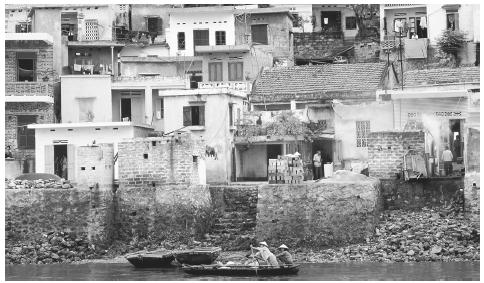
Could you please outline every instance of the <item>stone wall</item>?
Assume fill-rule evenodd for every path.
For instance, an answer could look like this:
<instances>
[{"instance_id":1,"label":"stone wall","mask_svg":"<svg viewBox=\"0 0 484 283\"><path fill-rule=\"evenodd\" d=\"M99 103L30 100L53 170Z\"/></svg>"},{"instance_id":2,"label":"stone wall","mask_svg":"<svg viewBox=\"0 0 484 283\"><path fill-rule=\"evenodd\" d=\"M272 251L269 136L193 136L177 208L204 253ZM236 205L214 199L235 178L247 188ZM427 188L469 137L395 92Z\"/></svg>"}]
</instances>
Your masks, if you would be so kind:
<instances>
[{"instance_id":1,"label":"stone wall","mask_svg":"<svg viewBox=\"0 0 484 283\"><path fill-rule=\"evenodd\" d=\"M344 42L343 38L339 38L318 32L313 32L311 33L294 33L294 55L310 55L316 57L323 57L331 55L331 51L336 48L340 48L344 46Z\"/></svg>"},{"instance_id":2,"label":"stone wall","mask_svg":"<svg viewBox=\"0 0 484 283\"><path fill-rule=\"evenodd\" d=\"M177 135L170 137L161 137L139 138L124 142L119 143L118 148L118 157L120 177L120 187L139 187L156 186L162 184L200 184L198 171L199 159L203 157L204 147L202 140L194 138L189 134Z\"/></svg>"},{"instance_id":3,"label":"stone wall","mask_svg":"<svg viewBox=\"0 0 484 283\"><path fill-rule=\"evenodd\" d=\"M368 160L369 176L386 179L396 179L398 174L402 174L403 162L404 155L411 149L418 153L424 154L425 150L425 136L424 132L371 132L368 137Z\"/></svg>"},{"instance_id":4,"label":"stone wall","mask_svg":"<svg viewBox=\"0 0 484 283\"><path fill-rule=\"evenodd\" d=\"M257 223L256 231L257 239L267 241L272 247L284 243L289 246L322 247L364 241L368 236L372 235L377 222L381 204L379 200L380 184L378 180L370 178L365 181L351 182L334 181L329 179L322 182L297 185L265 185L259 188Z\"/></svg>"},{"instance_id":5,"label":"stone wall","mask_svg":"<svg viewBox=\"0 0 484 283\"><path fill-rule=\"evenodd\" d=\"M100 144L93 146L81 146L77 147L77 153L76 157L77 161L77 166L76 170L77 174L76 182L78 187L88 187L98 183L101 186L109 186L113 184L114 174L114 149L112 144Z\"/></svg>"},{"instance_id":6,"label":"stone wall","mask_svg":"<svg viewBox=\"0 0 484 283\"><path fill-rule=\"evenodd\" d=\"M472 219L479 221L480 211L480 130L469 128L465 140L465 161L466 171L464 179L465 210Z\"/></svg>"},{"instance_id":7,"label":"stone wall","mask_svg":"<svg viewBox=\"0 0 484 283\"><path fill-rule=\"evenodd\" d=\"M413 181L406 181L390 179L380 179L381 183L383 206L384 209L392 210L396 209L415 210L425 207L445 207L449 205L453 196L459 189L464 188L464 182L462 178L434 178L430 179L424 179Z\"/></svg>"},{"instance_id":8,"label":"stone wall","mask_svg":"<svg viewBox=\"0 0 484 283\"><path fill-rule=\"evenodd\" d=\"M363 42L355 42L354 47L354 62L351 63L360 63L379 62L380 60L380 46L379 42L367 42L361 41Z\"/></svg>"}]
</instances>

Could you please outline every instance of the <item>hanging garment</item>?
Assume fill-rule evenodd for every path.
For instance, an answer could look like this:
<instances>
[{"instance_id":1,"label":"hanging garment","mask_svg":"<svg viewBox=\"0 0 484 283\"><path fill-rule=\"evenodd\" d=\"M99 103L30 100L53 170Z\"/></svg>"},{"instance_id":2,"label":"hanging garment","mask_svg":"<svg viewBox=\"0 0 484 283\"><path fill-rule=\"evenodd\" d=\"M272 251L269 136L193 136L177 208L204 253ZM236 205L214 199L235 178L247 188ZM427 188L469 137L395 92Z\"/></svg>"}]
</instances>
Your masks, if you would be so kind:
<instances>
[{"instance_id":1,"label":"hanging garment","mask_svg":"<svg viewBox=\"0 0 484 283\"><path fill-rule=\"evenodd\" d=\"M78 64L74 64L74 71L79 72L81 71L82 66Z\"/></svg>"},{"instance_id":2,"label":"hanging garment","mask_svg":"<svg viewBox=\"0 0 484 283\"><path fill-rule=\"evenodd\" d=\"M427 28L427 21L426 17L421 17L420 20L420 27L423 28Z\"/></svg>"}]
</instances>

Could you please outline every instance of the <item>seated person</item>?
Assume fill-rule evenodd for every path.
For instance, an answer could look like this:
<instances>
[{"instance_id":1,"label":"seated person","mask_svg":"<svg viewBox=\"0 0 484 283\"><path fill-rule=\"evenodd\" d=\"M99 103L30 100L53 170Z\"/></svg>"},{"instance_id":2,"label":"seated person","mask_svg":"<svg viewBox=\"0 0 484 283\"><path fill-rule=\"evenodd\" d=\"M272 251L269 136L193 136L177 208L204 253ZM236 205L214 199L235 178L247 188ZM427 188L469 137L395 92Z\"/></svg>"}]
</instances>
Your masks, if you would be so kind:
<instances>
[{"instance_id":1,"label":"seated person","mask_svg":"<svg viewBox=\"0 0 484 283\"><path fill-rule=\"evenodd\" d=\"M294 262L292 256L288 251L288 247L284 244L279 247L280 253L276 255L276 258L280 261L285 265L290 265L294 264Z\"/></svg>"},{"instance_id":2,"label":"seated person","mask_svg":"<svg viewBox=\"0 0 484 283\"><path fill-rule=\"evenodd\" d=\"M279 265L275 256L269 249L267 243L263 241L259 243L259 247L253 247L251 244L251 249L256 251L257 252L253 255L257 258L261 259L264 262L260 262L264 265L266 265L278 267Z\"/></svg>"}]
</instances>

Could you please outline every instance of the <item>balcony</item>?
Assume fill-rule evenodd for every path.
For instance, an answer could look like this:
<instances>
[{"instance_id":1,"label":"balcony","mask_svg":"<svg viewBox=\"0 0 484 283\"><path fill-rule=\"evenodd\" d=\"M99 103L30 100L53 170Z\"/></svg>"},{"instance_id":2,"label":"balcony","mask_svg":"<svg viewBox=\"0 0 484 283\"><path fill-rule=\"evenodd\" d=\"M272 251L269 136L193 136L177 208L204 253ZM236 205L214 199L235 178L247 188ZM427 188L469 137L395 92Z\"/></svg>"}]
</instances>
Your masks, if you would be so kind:
<instances>
[{"instance_id":1,"label":"balcony","mask_svg":"<svg viewBox=\"0 0 484 283\"><path fill-rule=\"evenodd\" d=\"M216 82L198 82L198 88L201 89L221 88L225 88L230 89L242 91L250 91L252 88L252 82L248 81L220 81Z\"/></svg>"},{"instance_id":2,"label":"balcony","mask_svg":"<svg viewBox=\"0 0 484 283\"><path fill-rule=\"evenodd\" d=\"M139 89L143 89L147 87L153 87L159 89L189 89L189 84L190 84L188 76L176 76L172 77L156 76L147 75L143 76L124 76L112 77L112 89L126 89L130 88Z\"/></svg>"},{"instance_id":3,"label":"balcony","mask_svg":"<svg viewBox=\"0 0 484 283\"><path fill-rule=\"evenodd\" d=\"M198 53L218 53L239 52L249 52L251 47L247 44L242 44L240 45L225 45L205 46L195 46L195 52Z\"/></svg>"},{"instance_id":4,"label":"balcony","mask_svg":"<svg viewBox=\"0 0 484 283\"><path fill-rule=\"evenodd\" d=\"M42 102L53 103L53 82L6 82L5 84L6 102Z\"/></svg>"},{"instance_id":5,"label":"balcony","mask_svg":"<svg viewBox=\"0 0 484 283\"><path fill-rule=\"evenodd\" d=\"M384 4L384 9L394 9L409 8L426 7L426 5L424 4Z\"/></svg>"}]
</instances>

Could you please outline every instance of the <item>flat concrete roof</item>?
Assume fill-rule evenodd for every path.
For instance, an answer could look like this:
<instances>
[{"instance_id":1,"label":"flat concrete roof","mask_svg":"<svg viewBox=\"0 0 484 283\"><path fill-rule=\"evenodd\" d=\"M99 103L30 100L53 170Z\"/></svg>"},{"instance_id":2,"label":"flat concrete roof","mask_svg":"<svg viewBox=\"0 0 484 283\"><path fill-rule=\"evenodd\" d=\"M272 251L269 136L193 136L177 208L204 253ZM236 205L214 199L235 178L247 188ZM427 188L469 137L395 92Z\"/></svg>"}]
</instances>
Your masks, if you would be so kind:
<instances>
[{"instance_id":1,"label":"flat concrete roof","mask_svg":"<svg viewBox=\"0 0 484 283\"><path fill-rule=\"evenodd\" d=\"M238 52L246 52L250 51L250 48L248 44L243 44L239 45L226 45L206 46L195 46L195 51L201 53L217 53Z\"/></svg>"},{"instance_id":2,"label":"flat concrete roof","mask_svg":"<svg viewBox=\"0 0 484 283\"><path fill-rule=\"evenodd\" d=\"M96 40L94 41L68 41L67 44L70 47L112 47L110 46L119 47L124 47L125 45L126 44L115 42L117 41L100 40Z\"/></svg>"},{"instance_id":3,"label":"flat concrete roof","mask_svg":"<svg viewBox=\"0 0 484 283\"><path fill-rule=\"evenodd\" d=\"M4 33L5 37L5 41L43 41L48 44L53 45L53 38L50 34L44 33Z\"/></svg>"},{"instance_id":4,"label":"flat concrete roof","mask_svg":"<svg viewBox=\"0 0 484 283\"><path fill-rule=\"evenodd\" d=\"M139 127L144 128L153 129L151 126L142 124L136 124L132 122L83 122L79 123L62 123L40 124L32 124L28 125L28 128L35 129L39 129L62 128L84 128L93 127L91 128L98 127Z\"/></svg>"}]
</instances>

